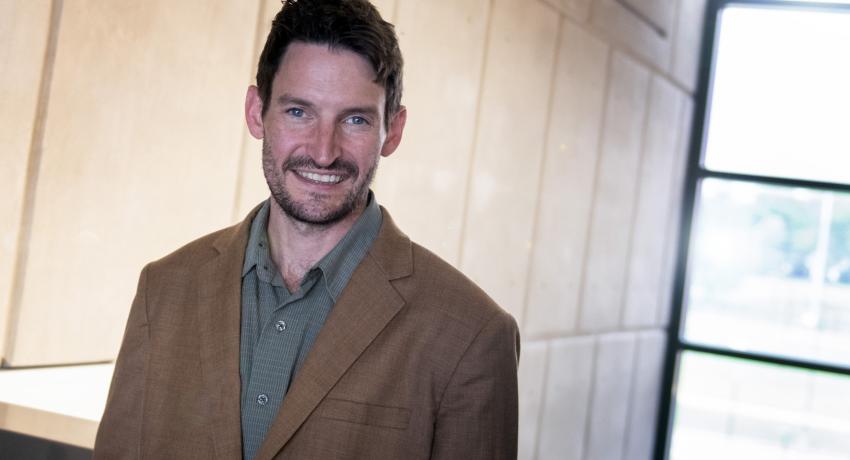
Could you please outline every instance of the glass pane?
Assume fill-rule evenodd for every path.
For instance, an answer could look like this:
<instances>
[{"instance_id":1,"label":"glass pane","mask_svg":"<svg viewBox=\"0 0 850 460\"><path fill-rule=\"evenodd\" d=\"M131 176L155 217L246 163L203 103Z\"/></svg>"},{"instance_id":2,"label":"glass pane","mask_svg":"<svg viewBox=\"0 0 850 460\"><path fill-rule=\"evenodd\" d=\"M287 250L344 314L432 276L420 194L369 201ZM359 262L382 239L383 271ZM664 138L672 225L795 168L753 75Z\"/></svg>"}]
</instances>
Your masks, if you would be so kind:
<instances>
[{"instance_id":1,"label":"glass pane","mask_svg":"<svg viewBox=\"0 0 850 460\"><path fill-rule=\"evenodd\" d=\"M686 294L686 316L682 334L687 341L719 346L739 350L800 357L820 361L850 365L850 195L714 179L702 182L700 189L700 206L695 221Z\"/></svg>"},{"instance_id":2,"label":"glass pane","mask_svg":"<svg viewBox=\"0 0 850 460\"><path fill-rule=\"evenodd\" d=\"M850 378L843 376L689 352L682 355L675 399L675 411L670 458L674 460L747 460L760 459L783 460L850 460L850 396Z\"/></svg>"},{"instance_id":3,"label":"glass pane","mask_svg":"<svg viewBox=\"0 0 850 460\"><path fill-rule=\"evenodd\" d=\"M712 170L843 183L850 183L850 58L850 13L734 5L723 10L721 14L708 121L704 161L705 167Z\"/></svg>"}]
</instances>

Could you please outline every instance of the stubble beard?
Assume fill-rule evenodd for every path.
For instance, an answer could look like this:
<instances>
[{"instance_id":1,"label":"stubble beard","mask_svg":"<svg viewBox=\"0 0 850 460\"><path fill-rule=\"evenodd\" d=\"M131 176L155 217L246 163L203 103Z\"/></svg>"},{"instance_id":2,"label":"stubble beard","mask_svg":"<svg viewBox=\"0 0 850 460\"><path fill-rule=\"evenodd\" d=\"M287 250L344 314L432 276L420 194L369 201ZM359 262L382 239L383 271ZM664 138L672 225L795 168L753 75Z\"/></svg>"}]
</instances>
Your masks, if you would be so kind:
<instances>
[{"instance_id":1,"label":"stubble beard","mask_svg":"<svg viewBox=\"0 0 850 460\"><path fill-rule=\"evenodd\" d=\"M287 171L297 167L302 167L306 166L318 170L324 169L336 172L343 171L351 177L356 183L360 176L359 168L353 163L346 160L339 159L327 168L318 167L309 157L291 157L284 162L279 169L275 168L270 146L263 139L262 154L263 171L272 197L286 215L299 222L315 226L325 227L338 222L364 206L368 196L368 192L377 168L378 160L370 167L360 185L353 188L346 194L341 204L332 208L319 204L323 197L318 194L313 194L312 201L319 206L311 206L311 203L300 202L293 198L284 185L284 178Z\"/></svg>"}]
</instances>

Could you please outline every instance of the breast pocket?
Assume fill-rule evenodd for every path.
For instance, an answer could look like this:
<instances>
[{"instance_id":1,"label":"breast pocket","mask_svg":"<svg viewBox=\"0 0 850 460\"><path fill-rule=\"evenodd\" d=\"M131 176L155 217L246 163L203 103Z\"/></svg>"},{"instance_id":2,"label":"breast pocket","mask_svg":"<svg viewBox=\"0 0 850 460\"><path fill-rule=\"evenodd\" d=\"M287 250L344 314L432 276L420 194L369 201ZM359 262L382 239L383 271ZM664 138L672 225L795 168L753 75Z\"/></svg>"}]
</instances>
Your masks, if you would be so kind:
<instances>
[{"instance_id":1,"label":"breast pocket","mask_svg":"<svg viewBox=\"0 0 850 460\"><path fill-rule=\"evenodd\" d=\"M339 399L328 398L321 405L318 412L319 417L327 419L357 424L403 430L407 428L410 418L410 410L405 408L378 405Z\"/></svg>"}]
</instances>

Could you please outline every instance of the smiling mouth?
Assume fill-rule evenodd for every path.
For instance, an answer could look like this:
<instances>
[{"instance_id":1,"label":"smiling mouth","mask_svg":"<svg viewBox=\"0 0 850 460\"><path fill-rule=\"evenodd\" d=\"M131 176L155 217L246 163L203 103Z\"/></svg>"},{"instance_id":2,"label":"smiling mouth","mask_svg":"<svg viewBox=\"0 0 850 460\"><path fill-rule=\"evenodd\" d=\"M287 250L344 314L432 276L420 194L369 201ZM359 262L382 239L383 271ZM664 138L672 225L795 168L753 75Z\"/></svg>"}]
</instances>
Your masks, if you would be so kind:
<instances>
[{"instance_id":1,"label":"smiling mouth","mask_svg":"<svg viewBox=\"0 0 850 460\"><path fill-rule=\"evenodd\" d=\"M305 179L315 182L325 184L336 184L342 181L343 177L342 175L328 174L322 174L310 172L294 171L297 175Z\"/></svg>"}]
</instances>

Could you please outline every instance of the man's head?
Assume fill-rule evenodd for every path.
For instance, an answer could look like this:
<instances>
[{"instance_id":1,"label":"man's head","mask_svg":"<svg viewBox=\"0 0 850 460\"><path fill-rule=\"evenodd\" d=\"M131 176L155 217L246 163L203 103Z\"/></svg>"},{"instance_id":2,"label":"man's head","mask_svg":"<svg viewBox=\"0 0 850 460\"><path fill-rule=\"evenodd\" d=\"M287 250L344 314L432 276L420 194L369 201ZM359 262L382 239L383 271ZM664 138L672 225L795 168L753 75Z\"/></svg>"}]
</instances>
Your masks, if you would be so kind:
<instances>
[{"instance_id":1,"label":"man's head","mask_svg":"<svg viewBox=\"0 0 850 460\"><path fill-rule=\"evenodd\" d=\"M260 97L264 104L263 113L267 110L272 90L272 85L282 59L290 44L294 42L302 42L327 45L332 49L344 49L357 53L370 63L375 73L375 82L385 89L386 95L384 114L385 128L401 106L403 61L393 25L383 20L374 6L366 0L283 0L283 7L274 19L260 58L256 78Z\"/></svg>"},{"instance_id":2,"label":"man's head","mask_svg":"<svg viewBox=\"0 0 850 460\"><path fill-rule=\"evenodd\" d=\"M249 130L253 136L263 141L263 170L273 198L285 215L299 222L326 227L341 221L351 222L362 211L380 156L390 156L399 145L406 119L406 109L400 105L401 80L401 57L392 26L382 20L375 9L365 0L287 0L275 19L260 61L256 86L250 87L246 96L245 113Z\"/></svg>"}]
</instances>

